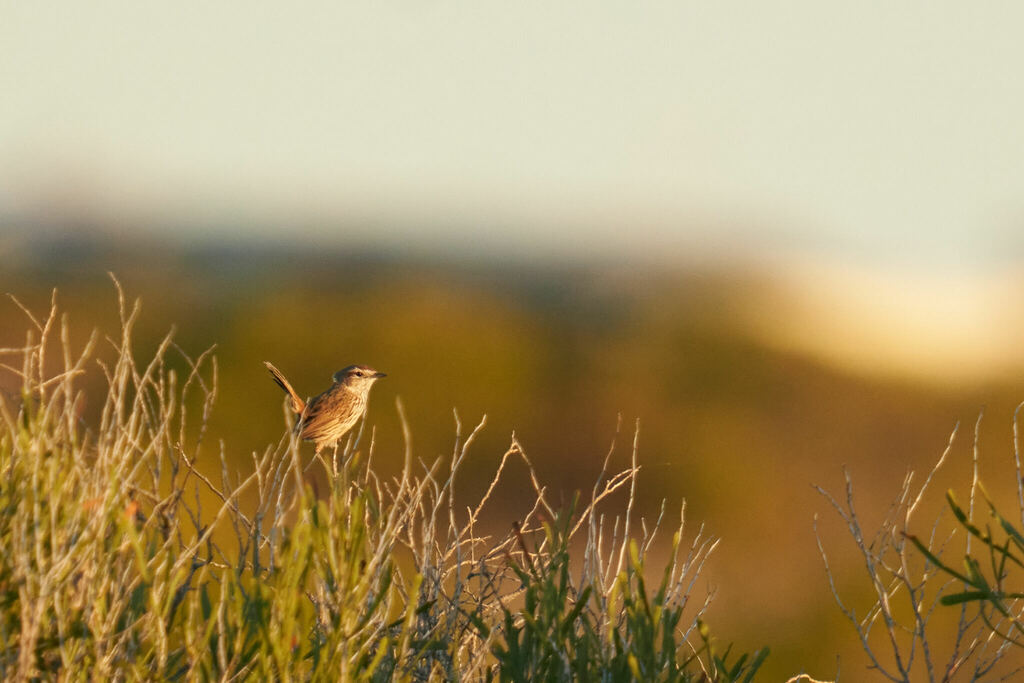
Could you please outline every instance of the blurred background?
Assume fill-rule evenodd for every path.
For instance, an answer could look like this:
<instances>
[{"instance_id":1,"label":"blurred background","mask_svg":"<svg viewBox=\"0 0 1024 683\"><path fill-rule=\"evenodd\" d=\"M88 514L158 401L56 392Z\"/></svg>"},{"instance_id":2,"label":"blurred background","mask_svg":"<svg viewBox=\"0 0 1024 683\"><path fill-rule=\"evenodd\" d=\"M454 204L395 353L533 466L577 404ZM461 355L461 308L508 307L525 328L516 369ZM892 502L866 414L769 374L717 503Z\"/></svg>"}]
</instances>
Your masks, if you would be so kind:
<instances>
[{"instance_id":1,"label":"blurred background","mask_svg":"<svg viewBox=\"0 0 1024 683\"><path fill-rule=\"evenodd\" d=\"M116 328L116 300L107 270L144 302L138 337L143 354L173 325L178 344L193 356L216 344L220 390L210 430L240 466L284 433L280 394L260 363L271 359L306 396L321 392L339 367L365 362L390 374L373 392L370 416L384 467L402 453L395 397L406 405L416 456L428 461L451 452L455 409L467 425L489 416L462 485L468 501L480 493L515 431L557 501L590 489L622 417L616 466L626 466L635 420L640 424L640 490L645 515L687 499L689 519L724 539L701 585L718 593L709 618L715 632L746 650L769 644L767 681L798 673L859 679L867 662L833 602L811 529L815 513L842 587L856 600L867 596L852 542L811 483L840 493L844 463L853 475L866 525L877 524L909 468L922 474L940 455L956 422L964 422L946 481L940 482L928 512L939 510L946 485L966 490L973 424L984 406L982 477L999 496L1013 493L1011 417L1024 392L1024 100L1020 4L990 2L981 10L950 2L887 4L614 2L566 3L218 3L0 3L0 287L42 313L55 286L77 339ZM505 528L517 517L527 479L512 471L495 524ZM11 304L0 307L0 346L23 342L27 321ZM4 371L0 385L9 391L17 378Z\"/></svg>"}]
</instances>

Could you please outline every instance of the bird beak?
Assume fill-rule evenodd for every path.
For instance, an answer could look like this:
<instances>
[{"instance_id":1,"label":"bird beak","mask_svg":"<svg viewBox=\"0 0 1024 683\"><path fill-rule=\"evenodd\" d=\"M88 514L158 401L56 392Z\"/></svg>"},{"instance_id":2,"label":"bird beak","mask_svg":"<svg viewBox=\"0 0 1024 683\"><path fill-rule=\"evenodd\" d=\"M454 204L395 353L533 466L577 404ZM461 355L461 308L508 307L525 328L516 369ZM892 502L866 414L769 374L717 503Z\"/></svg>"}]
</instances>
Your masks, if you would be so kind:
<instances>
[{"instance_id":1,"label":"bird beak","mask_svg":"<svg viewBox=\"0 0 1024 683\"><path fill-rule=\"evenodd\" d=\"M372 376L375 378L382 378L387 376L386 373L381 372L377 372Z\"/></svg>"}]
</instances>

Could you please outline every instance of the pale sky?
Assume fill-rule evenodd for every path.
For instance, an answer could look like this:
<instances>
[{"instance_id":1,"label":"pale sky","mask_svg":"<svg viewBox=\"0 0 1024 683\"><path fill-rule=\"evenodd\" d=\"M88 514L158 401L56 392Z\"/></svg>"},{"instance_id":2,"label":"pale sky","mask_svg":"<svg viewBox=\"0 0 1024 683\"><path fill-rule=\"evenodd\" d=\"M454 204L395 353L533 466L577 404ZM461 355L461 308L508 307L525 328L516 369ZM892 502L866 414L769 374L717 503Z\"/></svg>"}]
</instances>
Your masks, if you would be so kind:
<instances>
[{"instance_id":1,"label":"pale sky","mask_svg":"<svg viewBox=\"0 0 1024 683\"><path fill-rule=\"evenodd\" d=\"M559 259L643 257L664 261L714 259L772 271L788 297L775 308L752 301L751 324L772 340L870 370L899 366L927 376L957 377L1024 368L1024 315L1017 312L1024 281L1024 6L1018 2L662 2L582 1L364 2L0 2L0 231L64 220L222 239L289 238L314 243L496 253Z\"/></svg>"},{"instance_id":2,"label":"pale sky","mask_svg":"<svg viewBox=\"0 0 1024 683\"><path fill-rule=\"evenodd\" d=\"M825 252L900 267L979 268L1024 255L1024 44L1022 3L761 2L343 2L222 2L0 2L0 214L20 216L60 203L89 206L133 223L150 218L234 225L240 236L303 224L320 238L344 225L396 242L456 239L542 252L598 254L624 249L669 253L740 246Z\"/></svg>"}]
</instances>

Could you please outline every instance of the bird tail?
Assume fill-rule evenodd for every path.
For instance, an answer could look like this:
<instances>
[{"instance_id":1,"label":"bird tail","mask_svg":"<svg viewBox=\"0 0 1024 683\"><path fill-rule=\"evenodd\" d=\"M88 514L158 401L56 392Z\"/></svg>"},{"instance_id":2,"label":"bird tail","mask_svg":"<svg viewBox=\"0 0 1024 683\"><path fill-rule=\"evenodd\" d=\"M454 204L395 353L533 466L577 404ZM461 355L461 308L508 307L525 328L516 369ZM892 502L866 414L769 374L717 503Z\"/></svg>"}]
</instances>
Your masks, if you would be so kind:
<instances>
[{"instance_id":1,"label":"bird tail","mask_svg":"<svg viewBox=\"0 0 1024 683\"><path fill-rule=\"evenodd\" d=\"M288 394L293 411L300 414L305 410L306 402L297 394L283 374L273 365L265 360L264 364L270 372L275 382Z\"/></svg>"}]
</instances>

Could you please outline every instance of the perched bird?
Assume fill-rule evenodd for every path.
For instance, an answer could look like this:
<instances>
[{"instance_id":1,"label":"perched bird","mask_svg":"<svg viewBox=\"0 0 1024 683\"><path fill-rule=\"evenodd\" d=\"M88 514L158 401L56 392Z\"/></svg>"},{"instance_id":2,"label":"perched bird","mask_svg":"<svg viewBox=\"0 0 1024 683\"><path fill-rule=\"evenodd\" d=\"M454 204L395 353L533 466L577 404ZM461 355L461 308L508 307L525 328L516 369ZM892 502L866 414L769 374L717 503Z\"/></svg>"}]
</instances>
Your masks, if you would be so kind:
<instances>
[{"instance_id":1,"label":"perched bird","mask_svg":"<svg viewBox=\"0 0 1024 683\"><path fill-rule=\"evenodd\" d=\"M366 411L369 392L376 380L387 375L367 366L353 365L336 372L333 377L334 384L324 392L306 401L299 396L282 373L272 363L264 361L265 365L278 385L288 394L293 411L300 416L295 428L301 438L315 443L315 451L318 455L325 446L333 446L356 424Z\"/></svg>"}]
</instances>

